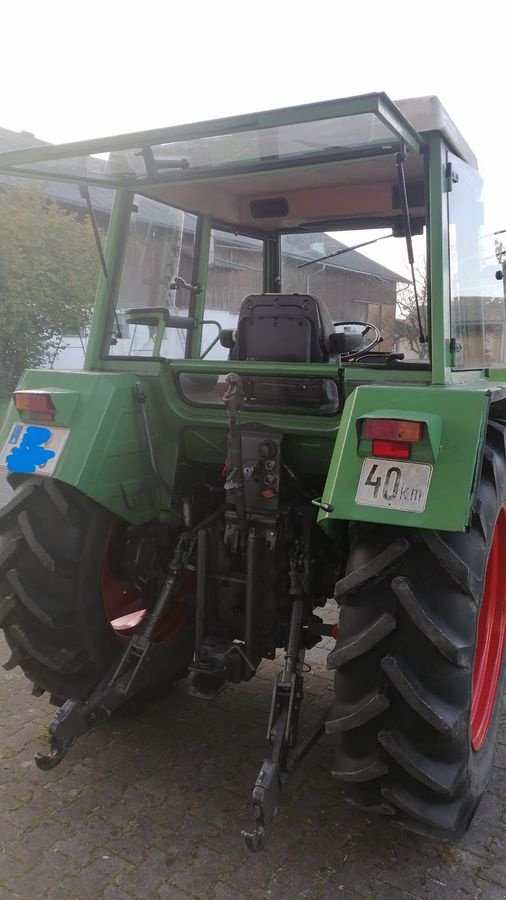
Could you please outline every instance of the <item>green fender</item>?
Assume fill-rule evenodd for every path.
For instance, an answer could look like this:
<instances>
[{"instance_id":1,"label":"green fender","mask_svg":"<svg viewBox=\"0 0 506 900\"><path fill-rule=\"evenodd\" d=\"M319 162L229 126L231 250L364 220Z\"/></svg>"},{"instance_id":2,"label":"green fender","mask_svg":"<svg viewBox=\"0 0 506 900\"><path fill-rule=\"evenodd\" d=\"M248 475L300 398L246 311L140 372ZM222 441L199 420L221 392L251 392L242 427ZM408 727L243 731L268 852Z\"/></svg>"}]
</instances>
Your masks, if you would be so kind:
<instances>
[{"instance_id":1,"label":"green fender","mask_svg":"<svg viewBox=\"0 0 506 900\"><path fill-rule=\"evenodd\" d=\"M453 531L464 531L468 526L482 451L490 401L490 390L482 382L478 385L403 387L367 385L357 387L347 399L334 449L321 502L333 508L328 512L320 512L318 521L324 528L329 527L331 519L350 520ZM423 441L412 445L410 462L426 466L425 473L430 473L430 481L423 509L417 511L387 508L383 506L365 504L356 502L357 490L365 459L372 457L372 442L363 439L362 422L368 418L388 418L421 421L425 424Z\"/></svg>"},{"instance_id":2,"label":"green fender","mask_svg":"<svg viewBox=\"0 0 506 900\"><path fill-rule=\"evenodd\" d=\"M50 395L55 408L53 420L47 425L70 430L51 477L72 485L116 514L135 524L151 520L159 515L160 509L168 507L169 498L153 472L140 409L134 398L134 386L140 381L146 396L146 407L158 466L170 484L174 479L178 449L178 429L171 426L169 408L158 395L160 391L160 379L143 377L124 372L111 373L64 371L26 370L16 390L37 390ZM16 422L45 425L24 412L19 412L11 401L0 430L0 449L7 442ZM36 469L36 474L45 474L43 469Z\"/></svg>"}]
</instances>

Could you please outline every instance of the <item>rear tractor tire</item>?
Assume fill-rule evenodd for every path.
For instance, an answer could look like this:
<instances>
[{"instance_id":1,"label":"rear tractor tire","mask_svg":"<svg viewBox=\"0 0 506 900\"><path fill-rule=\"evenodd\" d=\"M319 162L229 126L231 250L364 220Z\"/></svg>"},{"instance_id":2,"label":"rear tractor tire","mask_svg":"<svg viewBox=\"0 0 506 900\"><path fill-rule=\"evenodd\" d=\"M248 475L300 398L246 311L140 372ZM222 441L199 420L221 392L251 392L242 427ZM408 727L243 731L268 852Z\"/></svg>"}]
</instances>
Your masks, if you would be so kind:
<instances>
[{"instance_id":1,"label":"rear tractor tire","mask_svg":"<svg viewBox=\"0 0 506 900\"><path fill-rule=\"evenodd\" d=\"M333 775L344 782L350 800L360 806L390 816L395 823L425 835L457 839L467 830L490 777L506 678L504 651L506 628L506 469L505 428L499 424L489 423L480 480L468 533L453 533L359 524L350 527L350 552L346 575L336 586L336 598L341 607L340 626L335 648L329 655L328 666L335 669L335 701L326 724L335 741Z\"/></svg>"},{"instance_id":2,"label":"rear tractor tire","mask_svg":"<svg viewBox=\"0 0 506 900\"><path fill-rule=\"evenodd\" d=\"M110 667L145 612L141 585L126 563L130 546L139 539L132 528L75 489L46 477L30 477L20 481L10 502L0 510L0 622L12 654L4 668L11 669L18 664L33 683L35 695L48 691L55 702L60 703L68 698L85 699ZM192 659L193 645L193 617L190 605L176 601L161 624L153 664L157 685L166 684L180 676Z\"/></svg>"}]
</instances>

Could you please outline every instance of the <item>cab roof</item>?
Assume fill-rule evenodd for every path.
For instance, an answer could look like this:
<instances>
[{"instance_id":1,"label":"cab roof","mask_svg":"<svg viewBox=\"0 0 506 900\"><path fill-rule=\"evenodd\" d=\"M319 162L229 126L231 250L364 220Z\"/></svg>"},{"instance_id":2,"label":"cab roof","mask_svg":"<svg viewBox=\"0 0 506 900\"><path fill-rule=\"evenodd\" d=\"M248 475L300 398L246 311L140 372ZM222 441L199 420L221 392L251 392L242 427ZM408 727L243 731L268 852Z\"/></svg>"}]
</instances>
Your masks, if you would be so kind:
<instances>
[{"instance_id":1,"label":"cab roof","mask_svg":"<svg viewBox=\"0 0 506 900\"><path fill-rule=\"evenodd\" d=\"M337 225L346 221L346 227L362 227L364 222L389 225L400 215L392 196L395 183L395 154L402 146L407 149L406 175L409 185L423 182L424 166L420 153L426 132L440 132L451 149L472 166L477 166L474 155L436 97L414 98L393 103L383 92L354 97L105 138L62 145L47 145L0 154L0 173L46 180L80 183L133 191L197 214L206 214L226 227L252 231L305 230L331 222ZM423 200L411 211L423 219Z\"/></svg>"}]
</instances>

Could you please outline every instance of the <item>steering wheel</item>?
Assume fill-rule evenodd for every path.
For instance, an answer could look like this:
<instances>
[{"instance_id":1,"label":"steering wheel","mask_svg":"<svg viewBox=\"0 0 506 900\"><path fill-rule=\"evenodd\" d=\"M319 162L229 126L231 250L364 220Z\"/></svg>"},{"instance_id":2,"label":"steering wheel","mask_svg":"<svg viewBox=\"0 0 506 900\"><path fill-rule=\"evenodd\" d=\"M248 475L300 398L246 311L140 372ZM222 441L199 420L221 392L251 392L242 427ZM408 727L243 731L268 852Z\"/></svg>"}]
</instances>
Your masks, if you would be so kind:
<instances>
[{"instance_id":1,"label":"steering wheel","mask_svg":"<svg viewBox=\"0 0 506 900\"><path fill-rule=\"evenodd\" d=\"M363 327L362 334L364 338L369 331L373 331L373 337L366 345L358 349L341 354L342 358L348 359L352 357L358 357L369 352L378 344L383 340L381 333L378 327L372 323L360 321L347 320L345 321L338 321L332 323L334 327L339 326L357 325Z\"/></svg>"}]
</instances>

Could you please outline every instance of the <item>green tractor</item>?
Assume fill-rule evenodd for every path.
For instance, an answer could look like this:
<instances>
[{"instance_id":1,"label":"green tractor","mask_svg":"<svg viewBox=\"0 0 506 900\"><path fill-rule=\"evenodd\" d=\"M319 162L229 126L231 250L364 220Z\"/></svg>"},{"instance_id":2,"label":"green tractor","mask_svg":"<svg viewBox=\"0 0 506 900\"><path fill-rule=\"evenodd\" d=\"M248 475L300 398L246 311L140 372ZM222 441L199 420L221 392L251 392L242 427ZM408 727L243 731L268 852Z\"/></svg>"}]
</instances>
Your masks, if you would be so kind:
<instances>
[{"instance_id":1,"label":"green tractor","mask_svg":"<svg viewBox=\"0 0 506 900\"><path fill-rule=\"evenodd\" d=\"M457 838L468 828L491 771L506 675L503 659L506 629L506 344L504 292L481 201L482 185L473 153L435 97L393 102L381 93L84 142L2 153L1 174L78 185L95 230L101 270L83 370L25 371L0 430L0 462L14 491L0 513L0 622L12 654L7 668L20 665L38 695L47 692L58 709L49 729L50 748L36 759L42 770L58 765L76 739L130 700L188 676L189 694L210 701L228 686L253 678L261 662L284 647L284 664L273 687L268 736L271 746L253 788L254 826L244 837L251 850L261 847L278 808L281 784L323 732L334 745L333 772L353 802L419 833ZM324 719L302 745L298 739L306 654L324 635L336 638L327 663L335 674L335 694ZM334 619L316 614L334 597ZM109 221L99 220L111 201Z\"/></svg>"}]
</instances>

